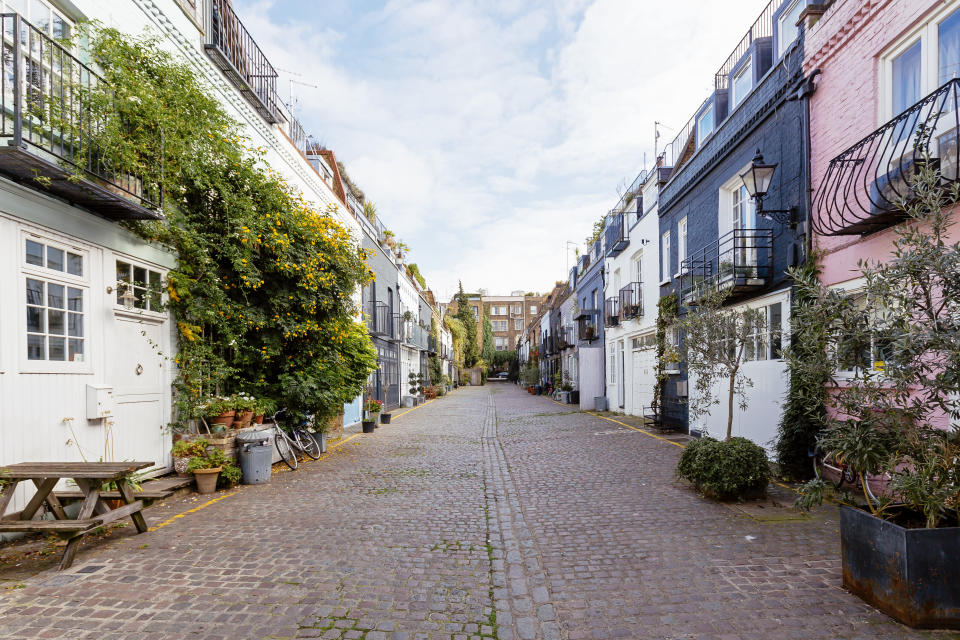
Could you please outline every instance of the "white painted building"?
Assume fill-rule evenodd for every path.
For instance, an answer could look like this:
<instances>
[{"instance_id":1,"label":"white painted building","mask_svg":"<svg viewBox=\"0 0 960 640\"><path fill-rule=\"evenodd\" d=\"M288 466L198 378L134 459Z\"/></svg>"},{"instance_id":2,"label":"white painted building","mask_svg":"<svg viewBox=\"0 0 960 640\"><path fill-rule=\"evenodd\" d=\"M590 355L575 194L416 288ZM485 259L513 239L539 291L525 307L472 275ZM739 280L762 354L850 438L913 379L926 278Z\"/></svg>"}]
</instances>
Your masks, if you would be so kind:
<instances>
[{"instance_id":1,"label":"white painted building","mask_svg":"<svg viewBox=\"0 0 960 640\"><path fill-rule=\"evenodd\" d=\"M609 221L615 238L608 237L607 245L605 297L616 316L605 315L606 394L610 410L640 416L652 404L656 379L656 355L655 348L657 304L659 298L658 261L657 170L643 170L610 215L617 221Z\"/></svg>"},{"instance_id":2,"label":"white painted building","mask_svg":"<svg viewBox=\"0 0 960 640\"><path fill-rule=\"evenodd\" d=\"M79 186L61 177L42 189L23 169L57 173L57 157L26 144L0 158L0 300L0 392L0 464L25 461L70 460L152 460L154 474L170 469L171 383L175 375L172 360L176 348L173 321L161 307L164 277L175 261L167 251L148 245L120 227L118 219L151 216L153 201L118 195L125 185L104 186L86 180ZM340 203L327 180L304 157L305 132L272 93L242 92L242 72L232 82L222 70L223 51L214 46L211 11L219 10L217 25L228 22L229 3L220 0L32 0L28 2L2 2L4 14L25 6L23 19L37 26L29 32L38 41L64 35L82 20L93 20L135 35L149 30L177 57L187 62L232 118L239 122L251 145L265 150L264 161L320 209ZM47 75L59 74L32 59L34 48L25 47L19 59L8 59L8 72L22 81L28 68L42 67ZM4 103L9 110L1 135L5 149L15 134L12 122L22 122L11 90ZM337 217L359 238L359 223L341 205ZM16 509L28 496L22 487L10 508ZM4 17L4 32L14 32L14 17ZM88 59L82 51L75 51L78 60ZM144 283L144 287L128 285L131 280ZM55 78L44 81L47 86L56 85ZM128 287L133 299L123 300Z\"/></svg>"}]
</instances>

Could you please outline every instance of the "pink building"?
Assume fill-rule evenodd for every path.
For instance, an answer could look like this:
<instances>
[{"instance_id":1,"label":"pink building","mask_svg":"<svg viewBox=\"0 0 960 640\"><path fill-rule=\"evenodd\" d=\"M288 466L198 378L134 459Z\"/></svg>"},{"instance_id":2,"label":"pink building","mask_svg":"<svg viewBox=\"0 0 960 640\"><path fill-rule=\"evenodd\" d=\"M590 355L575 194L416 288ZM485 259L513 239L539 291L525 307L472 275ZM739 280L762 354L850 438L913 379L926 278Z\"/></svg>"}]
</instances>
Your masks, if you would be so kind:
<instances>
[{"instance_id":1,"label":"pink building","mask_svg":"<svg viewBox=\"0 0 960 640\"><path fill-rule=\"evenodd\" d=\"M893 202L908 191L908 177L917 162L913 147L919 123L929 124L932 134L925 150L939 161L944 177L957 179L957 115L960 92L960 0L835 0L823 11L810 7L805 50L805 73L821 70L810 104L811 151L813 199L813 242L823 253L823 282L856 291L859 259L882 259L891 254L894 227L901 221Z\"/></svg>"}]
</instances>

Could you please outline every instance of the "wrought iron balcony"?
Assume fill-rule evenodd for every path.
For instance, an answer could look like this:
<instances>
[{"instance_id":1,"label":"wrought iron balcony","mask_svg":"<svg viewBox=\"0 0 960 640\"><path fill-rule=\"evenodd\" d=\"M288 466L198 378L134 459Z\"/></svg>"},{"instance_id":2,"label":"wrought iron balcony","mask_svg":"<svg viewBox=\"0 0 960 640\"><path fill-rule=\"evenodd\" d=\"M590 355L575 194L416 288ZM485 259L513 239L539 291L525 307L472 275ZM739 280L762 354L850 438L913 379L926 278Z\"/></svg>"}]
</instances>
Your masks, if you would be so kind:
<instances>
[{"instance_id":1,"label":"wrought iron balcony","mask_svg":"<svg viewBox=\"0 0 960 640\"><path fill-rule=\"evenodd\" d=\"M370 334L388 339L396 339L396 332L395 315L390 312L390 308L388 304L381 302L374 302L372 312L367 318L367 326Z\"/></svg>"},{"instance_id":2,"label":"wrought iron balcony","mask_svg":"<svg viewBox=\"0 0 960 640\"><path fill-rule=\"evenodd\" d=\"M620 316L621 320L626 320L643 316L642 282L632 282L621 288L619 292L619 300Z\"/></svg>"},{"instance_id":3,"label":"wrought iron balcony","mask_svg":"<svg viewBox=\"0 0 960 640\"><path fill-rule=\"evenodd\" d=\"M599 326L598 328L601 312L597 309L583 309L575 319L577 322L578 336L579 342L592 342L600 337Z\"/></svg>"},{"instance_id":4,"label":"wrought iron balcony","mask_svg":"<svg viewBox=\"0 0 960 640\"><path fill-rule=\"evenodd\" d=\"M2 14L2 27L4 72L0 76L0 108L3 114L0 126L0 138L6 138L6 144L0 143L0 173L113 220L162 218L162 192L159 184L146 184L143 179L112 167L97 139L113 114L94 114L90 93L107 86L104 80L57 42L16 14Z\"/></svg>"},{"instance_id":5,"label":"wrought iron balcony","mask_svg":"<svg viewBox=\"0 0 960 640\"><path fill-rule=\"evenodd\" d=\"M680 289L681 299L684 304L695 304L697 299L710 291L725 291L734 296L754 291L767 285L771 276L773 256L773 233L771 229L734 229L691 255L681 263Z\"/></svg>"},{"instance_id":6,"label":"wrought iron balcony","mask_svg":"<svg viewBox=\"0 0 960 640\"><path fill-rule=\"evenodd\" d=\"M620 315L620 301L619 297L610 297L605 300L604 305L604 325L607 327L611 327L619 325Z\"/></svg>"},{"instance_id":7,"label":"wrought iron balcony","mask_svg":"<svg viewBox=\"0 0 960 640\"><path fill-rule=\"evenodd\" d=\"M611 214L608 218L608 223L605 231L606 237L606 244L609 255L616 256L629 246L629 232L622 213Z\"/></svg>"},{"instance_id":8,"label":"wrought iron balcony","mask_svg":"<svg viewBox=\"0 0 960 640\"><path fill-rule=\"evenodd\" d=\"M209 40L204 47L208 55L230 81L262 117L270 123L278 123L281 118L276 87L278 74L235 13L229 0L210 0Z\"/></svg>"},{"instance_id":9,"label":"wrought iron balcony","mask_svg":"<svg viewBox=\"0 0 960 640\"><path fill-rule=\"evenodd\" d=\"M408 346L425 351L428 349L428 332L415 321L409 320L405 320L402 326L401 337L401 341Z\"/></svg>"},{"instance_id":10,"label":"wrought iron balcony","mask_svg":"<svg viewBox=\"0 0 960 640\"><path fill-rule=\"evenodd\" d=\"M940 170L942 184L957 183L960 160L957 139L960 122L960 79L953 79L833 159L822 179L816 199L813 226L818 233L825 235L848 235L872 233L899 223L906 218L902 205L917 198L912 183L919 169L928 161Z\"/></svg>"}]
</instances>

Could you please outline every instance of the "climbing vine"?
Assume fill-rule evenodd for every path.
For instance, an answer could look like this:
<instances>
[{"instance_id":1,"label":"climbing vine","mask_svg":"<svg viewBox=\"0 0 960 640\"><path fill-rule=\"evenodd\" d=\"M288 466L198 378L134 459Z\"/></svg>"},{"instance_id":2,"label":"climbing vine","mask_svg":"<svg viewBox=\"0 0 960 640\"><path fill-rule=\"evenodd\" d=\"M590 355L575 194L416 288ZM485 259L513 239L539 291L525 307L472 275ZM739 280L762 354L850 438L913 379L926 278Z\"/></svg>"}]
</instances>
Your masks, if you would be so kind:
<instances>
[{"instance_id":1,"label":"climbing vine","mask_svg":"<svg viewBox=\"0 0 960 640\"><path fill-rule=\"evenodd\" d=\"M199 405L208 395L241 392L273 399L290 410L291 417L316 412L321 420L336 415L359 392L376 363L376 354L352 300L352 293L371 278L365 255L334 216L334 207L318 210L264 163L264 150L251 148L235 123L194 75L194 70L164 51L157 39L147 36L135 37L97 25L84 28L91 58L109 84L86 89L85 102L103 124L93 142L115 174L139 176L146 191L162 188L166 195L163 222L132 223L130 228L145 239L171 248L178 259L167 280L168 306L176 320L178 344L175 399L179 424L200 414ZM68 114L60 114L59 128L69 130Z\"/></svg>"},{"instance_id":2,"label":"climbing vine","mask_svg":"<svg viewBox=\"0 0 960 640\"><path fill-rule=\"evenodd\" d=\"M668 329L676 320L678 308L678 297L674 292L670 295L660 298L657 304L658 312L656 323L656 358L655 379L652 412L659 415L663 406L664 388L667 377L665 370L666 359L669 355L666 348L666 338Z\"/></svg>"}]
</instances>

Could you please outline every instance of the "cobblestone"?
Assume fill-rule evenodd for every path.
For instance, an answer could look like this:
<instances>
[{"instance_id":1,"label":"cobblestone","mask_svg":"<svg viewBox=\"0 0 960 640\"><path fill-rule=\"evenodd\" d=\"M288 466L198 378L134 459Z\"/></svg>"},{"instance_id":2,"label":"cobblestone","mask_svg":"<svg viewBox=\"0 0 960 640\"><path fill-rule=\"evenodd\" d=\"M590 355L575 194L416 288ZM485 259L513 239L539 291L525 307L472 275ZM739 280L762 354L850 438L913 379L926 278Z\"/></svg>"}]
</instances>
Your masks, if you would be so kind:
<instances>
[{"instance_id":1,"label":"cobblestone","mask_svg":"<svg viewBox=\"0 0 960 640\"><path fill-rule=\"evenodd\" d=\"M248 487L151 532L84 548L70 572L43 571L0 595L0 638L114 639L333 638L376 640L566 640L620 638L754 640L764 638L956 638L956 634L913 631L899 625L840 589L837 512L828 506L807 520L758 522L733 509L703 499L673 477L678 447L502 384L465 389L402 416L372 435L356 436L320 462L305 464L297 472L275 473L269 485ZM185 500L179 512L197 505Z\"/></svg>"}]
</instances>

